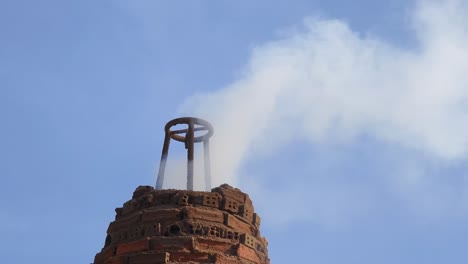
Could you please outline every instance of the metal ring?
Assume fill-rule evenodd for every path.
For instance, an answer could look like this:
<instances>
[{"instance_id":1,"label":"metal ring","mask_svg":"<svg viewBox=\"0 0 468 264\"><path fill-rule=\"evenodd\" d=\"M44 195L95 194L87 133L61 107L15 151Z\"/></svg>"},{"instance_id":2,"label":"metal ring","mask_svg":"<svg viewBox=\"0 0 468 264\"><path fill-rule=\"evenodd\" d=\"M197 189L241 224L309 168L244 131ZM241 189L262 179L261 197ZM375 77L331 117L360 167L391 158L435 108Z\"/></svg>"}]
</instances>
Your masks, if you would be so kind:
<instances>
[{"instance_id":1,"label":"metal ring","mask_svg":"<svg viewBox=\"0 0 468 264\"><path fill-rule=\"evenodd\" d=\"M170 128L177 125L181 124L185 124L190 125L191 123L194 125L199 125L203 127L195 128L195 131L200 131L207 130L206 134L200 136L194 137L194 142L202 142L209 138L213 135L213 128L211 124L207 121L199 118L191 117L180 117L182 118L177 118L170 121L166 124L165 128L165 132L170 135L171 138L177 141L182 142L186 142L186 137L177 134L182 133L187 133L189 129L172 131L171 132Z\"/></svg>"}]
</instances>

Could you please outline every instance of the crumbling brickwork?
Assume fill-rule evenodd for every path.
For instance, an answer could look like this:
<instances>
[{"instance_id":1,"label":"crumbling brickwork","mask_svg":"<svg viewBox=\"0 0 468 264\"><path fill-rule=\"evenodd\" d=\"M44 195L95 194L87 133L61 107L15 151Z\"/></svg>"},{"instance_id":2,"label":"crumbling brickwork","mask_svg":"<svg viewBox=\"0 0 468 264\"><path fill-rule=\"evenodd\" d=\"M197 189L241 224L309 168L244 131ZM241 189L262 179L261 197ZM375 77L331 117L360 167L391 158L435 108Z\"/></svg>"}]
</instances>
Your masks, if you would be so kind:
<instances>
[{"instance_id":1,"label":"crumbling brickwork","mask_svg":"<svg viewBox=\"0 0 468 264\"><path fill-rule=\"evenodd\" d=\"M225 184L213 189L209 192L202 192L179 190L156 190L149 186L140 186L134 191L132 199L126 202L121 208L117 208L115 221L111 222L107 231L104 247L95 257L94 264L157 264L161 263L186 264L206 263L215 264L269 264L266 239L259 234L260 217L254 212L254 208L248 195L235 188Z\"/></svg>"}]
</instances>

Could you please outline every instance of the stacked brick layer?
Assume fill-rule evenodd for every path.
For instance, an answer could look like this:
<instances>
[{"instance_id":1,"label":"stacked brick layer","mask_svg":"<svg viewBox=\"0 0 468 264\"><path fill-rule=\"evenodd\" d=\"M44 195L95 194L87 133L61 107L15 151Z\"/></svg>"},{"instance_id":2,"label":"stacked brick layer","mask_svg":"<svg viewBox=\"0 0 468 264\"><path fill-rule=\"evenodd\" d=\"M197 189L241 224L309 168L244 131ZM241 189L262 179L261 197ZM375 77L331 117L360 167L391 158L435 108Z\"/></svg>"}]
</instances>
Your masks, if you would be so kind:
<instances>
[{"instance_id":1,"label":"stacked brick layer","mask_svg":"<svg viewBox=\"0 0 468 264\"><path fill-rule=\"evenodd\" d=\"M251 264L268 264L267 241L259 234L260 218L255 212L251 201L247 194L226 184L213 189L209 192L200 192L180 190L155 190L149 186L139 186L135 191L131 200L124 203L123 208L116 208L116 219L109 225L104 247L95 257L94 264L122 264L201 263L234 264L238 263Z\"/></svg>"}]
</instances>

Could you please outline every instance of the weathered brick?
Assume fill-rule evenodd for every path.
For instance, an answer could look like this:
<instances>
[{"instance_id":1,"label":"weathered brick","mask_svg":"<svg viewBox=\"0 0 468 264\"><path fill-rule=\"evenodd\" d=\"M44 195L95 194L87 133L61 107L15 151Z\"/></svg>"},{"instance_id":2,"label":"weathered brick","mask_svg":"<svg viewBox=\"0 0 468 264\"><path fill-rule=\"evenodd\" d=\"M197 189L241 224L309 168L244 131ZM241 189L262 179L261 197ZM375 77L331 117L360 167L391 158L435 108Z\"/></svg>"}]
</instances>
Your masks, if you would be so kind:
<instances>
[{"instance_id":1,"label":"weathered brick","mask_svg":"<svg viewBox=\"0 0 468 264\"><path fill-rule=\"evenodd\" d=\"M244 245L245 244L239 244L236 252L238 257L246 259L255 263L264 263L257 254L257 252L253 249Z\"/></svg>"},{"instance_id":2,"label":"weathered brick","mask_svg":"<svg viewBox=\"0 0 468 264\"><path fill-rule=\"evenodd\" d=\"M254 237L247 234L241 234L240 237L240 243L241 243L253 249L256 249L256 246L258 242Z\"/></svg>"},{"instance_id":3,"label":"weathered brick","mask_svg":"<svg viewBox=\"0 0 468 264\"><path fill-rule=\"evenodd\" d=\"M127 239L130 240L135 240L143 237L145 232L144 226L142 225L132 225L134 226L130 226L127 230Z\"/></svg>"},{"instance_id":4,"label":"weathered brick","mask_svg":"<svg viewBox=\"0 0 468 264\"><path fill-rule=\"evenodd\" d=\"M259 215L256 213L254 213L253 216L253 220L252 222L254 226L258 229L259 229L261 223L261 219Z\"/></svg>"},{"instance_id":5,"label":"weathered brick","mask_svg":"<svg viewBox=\"0 0 468 264\"><path fill-rule=\"evenodd\" d=\"M221 239L200 238L196 238L198 239L195 239L195 250L198 251L212 251L219 252L227 254L232 254L233 252L233 247L232 242Z\"/></svg>"},{"instance_id":6,"label":"weathered brick","mask_svg":"<svg viewBox=\"0 0 468 264\"><path fill-rule=\"evenodd\" d=\"M228 198L232 200L234 200L238 202L238 204L244 204L246 200L246 194L240 191L239 189L231 187L232 186L227 185L223 185L219 187L213 189L212 192L216 192L221 194L223 197Z\"/></svg>"},{"instance_id":7,"label":"weathered brick","mask_svg":"<svg viewBox=\"0 0 468 264\"><path fill-rule=\"evenodd\" d=\"M178 205L180 205L185 206L189 204L189 199L190 199L189 195L185 192L181 192L177 194L178 198Z\"/></svg>"},{"instance_id":8,"label":"weathered brick","mask_svg":"<svg viewBox=\"0 0 468 264\"><path fill-rule=\"evenodd\" d=\"M193 250L194 246L194 238L192 237L182 237L177 236L175 237L152 237L150 240L150 250L167 251L173 253L171 252L184 251L189 251Z\"/></svg>"},{"instance_id":9,"label":"weathered brick","mask_svg":"<svg viewBox=\"0 0 468 264\"><path fill-rule=\"evenodd\" d=\"M137 187L133 193L132 198L134 199L139 197L154 190L155 189L151 186L143 186L141 185Z\"/></svg>"},{"instance_id":10,"label":"weathered brick","mask_svg":"<svg viewBox=\"0 0 468 264\"><path fill-rule=\"evenodd\" d=\"M253 221L253 216L254 214L253 210L253 206L248 204L244 204L239 206L239 216L240 216L244 218L250 223L254 222Z\"/></svg>"},{"instance_id":11,"label":"weathered brick","mask_svg":"<svg viewBox=\"0 0 468 264\"><path fill-rule=\"evenodd\" d=\"M119 245L117 248L117 255L122 255L127 253L134 252L144 251L149 249L149 239L147 238L145 238L140 240Z\"/></svg>"},{"instance_id":12,"label":"weathered brick","mask_svg":"<svg viewBox=\"0 0 468 264\"><path fill-rule=\"evenodd\" d=\"M136 199L132 199L124 203L121 211L121 215L124 216L128 215L138 210L138 202Z\"/></svg>"},{"instance_id":13,"label":"weathered brick","mask_svg":"<svg viewBox=\"0 0 468 264\"><path fill-rule=\"evenodd\" d=\"M234 216L229 214L225 214L225 225L240 232L241 233L250 233L252 228L252 226L246 223Z\"/></svg>"},{"instance_id":14,"label":"weathered brick","mask_svg":"<svg viewBox=\"0 0 468 264\"><path fill-rule=\"evenodd\" d=\"M179 191L173 190L158 190L160 191L155 191L153 192L154 198L154 206L159 207L157 206L169 205L173 205L177 204L178 200L177 193Z\"/></svg>"},{"instance_id":15,"label":"weathered brick","mask_svg":"<svg viewBox=\"0 0 468 264\"><path fill-rule=\"evenodd\" d=\"M230 212L234 214L237 214L239 211L240 202L234 199L227 197L225 197L224 204L222 208L224 210Z\"/></svg>"},{"instance_id":16,"label":"weathered brick","mask_svg":"<svg viewBox=\"0 0 468 264\"><path fill-rule=\"evenodd\" d=\"M141 212L137 212L139 213L132 214L125 217L123 217L115 221L114 221L109 225L107 233L108 232L109 233L113 232L117 230L120 230L124 228L128 228L128 227L140 222L141 220Z\"/></svg>"},{"instance_id":17,"label":"weathered brick","mask_svg":"<svg viewBox=\"0 0 468 264\"><path fill-rule=\"evenodd\" d=\"M210 254L206 252L175 252L170 254L170 261L179 262L186 262L205 263L211 262L211 254Z\"/></svg>"},{"instance_id":18,"label":"weathered brick","mask_svg":"<svg viewBox=\"0 0 468 264\"><path fill-rule=\"evenodd\" d=\"M232 256L227 256L220 254L216 254L215 257L214 264L238 264L242 262L239 259L239 258Z\"/></svg>"},{"instance_id":19,"label":"weathered brick","mask_svg":"<svg viewBox=\"0 0 468 264\"><path fill-rule=\"evenodd\" d=\"M149 252L151 253L144 253L136 255L133 255L129 257L129 264L159 264L168 263L170 259L170 252L156 253Z\"/></svg>"},{"instance_id":20,"label":"weathered brick","mask_svg":"<svg viewBox=\"0 0 468 264\"><path fill-rule=\"evenodd\" d=\"M177 208L172 208L174 209L161 209L143 210L141 222L144 223L161 223L180 220L181 216L181 210Z\"/></svg>"},{"instance_id":21,"label":"weathered brick","mask_svg":"<svg viewBox=\"0 0 468 264\"><path fill-rule=\"evenodd\" d=\"M154 236L158 236L162 235L162 228L160 223L148 223L144 225L144 232L145 236L150 237Z\"/></svg>"},{"instance_id":22,"label":"weathered brick","mask_svg":"<svg viewBox=\"0 0 468 264\"><path fill-rule=\"evenodd\" d=\"M221 199L222 197L220 194L216 193L207 193L202 196L202 205L205 206L210 207L219 208Z\"/></svg>"},{"instance_id":23,"label":"weathered brick","mask_svg":"<svg viewBox=\"0 0 468 264\"><path fill-rule=\"evenodd\" d=\"M184 213L184 218L188 220L198 220L217 223L223 223L224 221L224 216L222 212L221 211L209 208L197 207L192 207L188 206L190 207L185 207L183 211Z\"/></svg>"}]
</instances>

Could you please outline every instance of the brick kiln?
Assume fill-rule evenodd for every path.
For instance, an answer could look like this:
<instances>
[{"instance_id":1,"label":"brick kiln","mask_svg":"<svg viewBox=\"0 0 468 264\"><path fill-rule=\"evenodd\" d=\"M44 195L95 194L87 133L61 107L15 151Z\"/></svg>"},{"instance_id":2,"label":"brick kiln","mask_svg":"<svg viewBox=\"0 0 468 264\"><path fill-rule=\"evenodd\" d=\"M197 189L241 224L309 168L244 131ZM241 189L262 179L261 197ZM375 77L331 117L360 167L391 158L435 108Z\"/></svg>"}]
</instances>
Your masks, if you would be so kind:
<instances>
[{"instance_id":1,"label":"brick kiln","mask_svg":"<svg viewBox=\"0 0 468 264\"><path fill-rule=\"evenodd\" d=\"M203 142L205 163L205 188L210 190L211 178L209 166L209 138L213 133L213 129L207 121L196 118L186 117L172 120L165 127L165 137L156 189L150 186L139 186L134 192L131 200L127 201L121 208L117 208L115 221L111 222L108 228L104 246L100 253L96 254L94 264L157 264L161 263L186 264L206 263L227 264L269 264L266 239L260 235L260 217L254 212L254 208L248 195L235 188L225 184L206 192L193 191L193 173L194 143ZM187 190L163 190L164 175L170 139L176 140L184 143L188 153L187 172ZM170 131L172 127L181 124L186 124L189 128ZM194 135L198 131L206 131L205 135Z\"/></svg>"},{"instance_id":2,"label":"brick kiln","mask_svg":"<svg viewBox=\"0 0 468 264\"><path fill-rule=\"evenodd\" d=\"M254 264L270 263L268 257L266 239L259 234L260 218L255 212L249 196L239 190L228 185L222 185L209 192L203 192L180 190L156 190L149 186L141 186L136 189L131 200L125 203L122 208L117 208L115 221L110 224L108 229L104 247L95 257L94 264L120 264L199 263L233 264L237 263Z\"/></svg>"}]
</instances>

